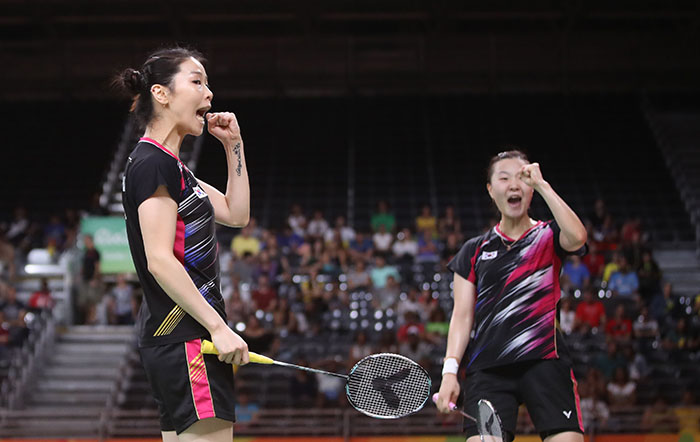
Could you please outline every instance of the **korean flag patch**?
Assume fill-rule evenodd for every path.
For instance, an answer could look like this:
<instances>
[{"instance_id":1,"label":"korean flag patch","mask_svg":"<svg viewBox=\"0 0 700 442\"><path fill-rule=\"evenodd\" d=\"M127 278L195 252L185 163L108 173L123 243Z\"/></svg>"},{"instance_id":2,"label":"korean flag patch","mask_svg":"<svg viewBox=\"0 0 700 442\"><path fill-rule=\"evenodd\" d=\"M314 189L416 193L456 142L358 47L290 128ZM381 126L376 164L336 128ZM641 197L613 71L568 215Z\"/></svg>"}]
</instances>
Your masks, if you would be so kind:
<instances>
[{"instance_id":1,"label":"korean flag patch","mask_svg":"<svg viewBox=\"0 0 700 442\"><path fill-rule=\"evenodd\" d=\"M497 257L498 251L494 251L490 252L484 251L481 256L481 259L484 260L489 260L493 259Z\"/></svg>"},{"instance_id":2,"label":"korean flag patch","mask_svg":"<svg viewBox=\"0 0 700 442\"><path fill-rule=\"evenodd\" d=\"M197 198L203 199L207 197L207 194L198 186L193 187L193 189L194 193L199 197Z\"/></svg>"}]
</instances>

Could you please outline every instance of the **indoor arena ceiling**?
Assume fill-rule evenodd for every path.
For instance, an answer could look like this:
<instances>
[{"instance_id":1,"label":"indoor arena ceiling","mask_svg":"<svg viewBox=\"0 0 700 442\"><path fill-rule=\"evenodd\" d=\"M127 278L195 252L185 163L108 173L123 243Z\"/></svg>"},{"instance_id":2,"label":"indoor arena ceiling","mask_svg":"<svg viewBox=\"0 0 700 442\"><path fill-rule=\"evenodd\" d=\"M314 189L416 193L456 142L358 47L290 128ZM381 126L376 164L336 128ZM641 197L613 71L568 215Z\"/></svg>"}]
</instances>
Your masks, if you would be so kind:
<instances>
[{"instance_id":1,"label":"indoor arena ceiling","mask_svg":"<svg viewBox=\"0 0 700 442\"><path fill-rule=\"evenodd\" d=\"M90 0L0 0L0 57L2 61L0 99L9 100L103 99L114 96L108 87L109 79L120 68L135 65L152 49L177 42L193 46L205 52L210 62L209 74L218 96L344 96L358 94L580 92L698 91L700 87L700 10L696 1L565 1L489 2L443 1L374 0L356 1L324 0L271 1L267 0L198 1Z\"/></svg>"}]
</instances>

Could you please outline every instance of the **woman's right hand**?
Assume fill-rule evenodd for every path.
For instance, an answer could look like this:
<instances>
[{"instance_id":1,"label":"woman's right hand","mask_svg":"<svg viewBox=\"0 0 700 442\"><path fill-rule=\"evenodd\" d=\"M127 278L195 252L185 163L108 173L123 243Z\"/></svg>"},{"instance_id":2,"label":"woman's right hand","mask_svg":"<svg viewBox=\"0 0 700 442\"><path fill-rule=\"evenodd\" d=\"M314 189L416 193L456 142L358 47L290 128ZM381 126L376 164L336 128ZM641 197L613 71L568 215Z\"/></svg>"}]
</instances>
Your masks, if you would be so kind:
<instances>
[{"instance_id":1,"label":"woman's right hand","mask_svg":"<svg viewBox=\"0 0 700 442\"><path fill-rule=\"evenodd\" d=\"M440 412L444 413L448 413L452 411L452 408L448 405L451 403L456 403L460 392L460 387L459 382L455 374L448 373L443 376L438 395L437 407Z\"/></svg>"},{"instance_id":2,"label":"woman's right hand","mask_svg":"<svg viewBox=\"0 0 700 442\"><path fill-rule=\"evenodd\" d=\"M248 346L244 340L222 321L222 325L215 330L211 332L211 339L219 354L218 357L220 361L236 365L246 365L249 361Z\"/></svg>"}]
</instances>

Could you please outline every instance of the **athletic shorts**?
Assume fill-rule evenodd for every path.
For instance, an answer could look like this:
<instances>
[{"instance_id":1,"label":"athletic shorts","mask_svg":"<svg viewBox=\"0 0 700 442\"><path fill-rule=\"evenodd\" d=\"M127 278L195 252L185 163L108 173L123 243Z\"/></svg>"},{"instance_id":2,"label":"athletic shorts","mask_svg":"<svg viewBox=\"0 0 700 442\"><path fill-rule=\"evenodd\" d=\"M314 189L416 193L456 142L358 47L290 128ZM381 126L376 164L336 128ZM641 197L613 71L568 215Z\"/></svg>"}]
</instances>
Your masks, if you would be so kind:
<instances>
[{"instance_id":1,"label":"athletic shorts","mask_svg":"<svg viewBox=\"0 0 700 442\"><path fill-rule=\"evenodd\" d=\"M464 383L464 411L475 418L478 414L477 405L479 399L487 399L492 403L501 420L506 440L512 440L515 433L519 404L525 404L535 427L542 439L551 435L567 431L584 433L576 380L569 364L559 359L550 359L524 362L467 373ZM478 429L473 421L465 419L465 430L468 437L478 435Z\"/></svg>"},{"instance_id":2,"label":"athletic shorts","mask_svg":"<svg viewBox=\"0 0 700 442\"><path fill-rule=\"evenodd\" d=\"M186 342L139 348L140 356L155 400L159 408L161 431L176 431L178 435L199 420L214 417L235 423L235 403L233 366L219 361L217 355L201 354L201 338Z\"/></svg>"}]
</instances>

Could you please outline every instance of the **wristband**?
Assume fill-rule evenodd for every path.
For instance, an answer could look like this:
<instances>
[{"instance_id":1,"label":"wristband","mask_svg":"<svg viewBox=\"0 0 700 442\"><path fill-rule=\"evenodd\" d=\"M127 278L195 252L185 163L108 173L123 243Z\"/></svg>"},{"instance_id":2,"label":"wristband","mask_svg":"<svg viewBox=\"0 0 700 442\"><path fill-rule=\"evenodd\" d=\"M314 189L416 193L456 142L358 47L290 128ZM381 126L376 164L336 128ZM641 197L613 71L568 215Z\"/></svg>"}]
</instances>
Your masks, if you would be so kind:
<instances>
[{"instance_id":1,"label":"wristband","mask_svg":"<svg viewBox=\"0 0 700 442\"><path fill-rule=\"evenodd\" d=\"M443 376L448 373L457 375L459 367L459 363L456 358L453 357L449 357L445 359L442 371Z\"/></svg>"}]
</instances>

